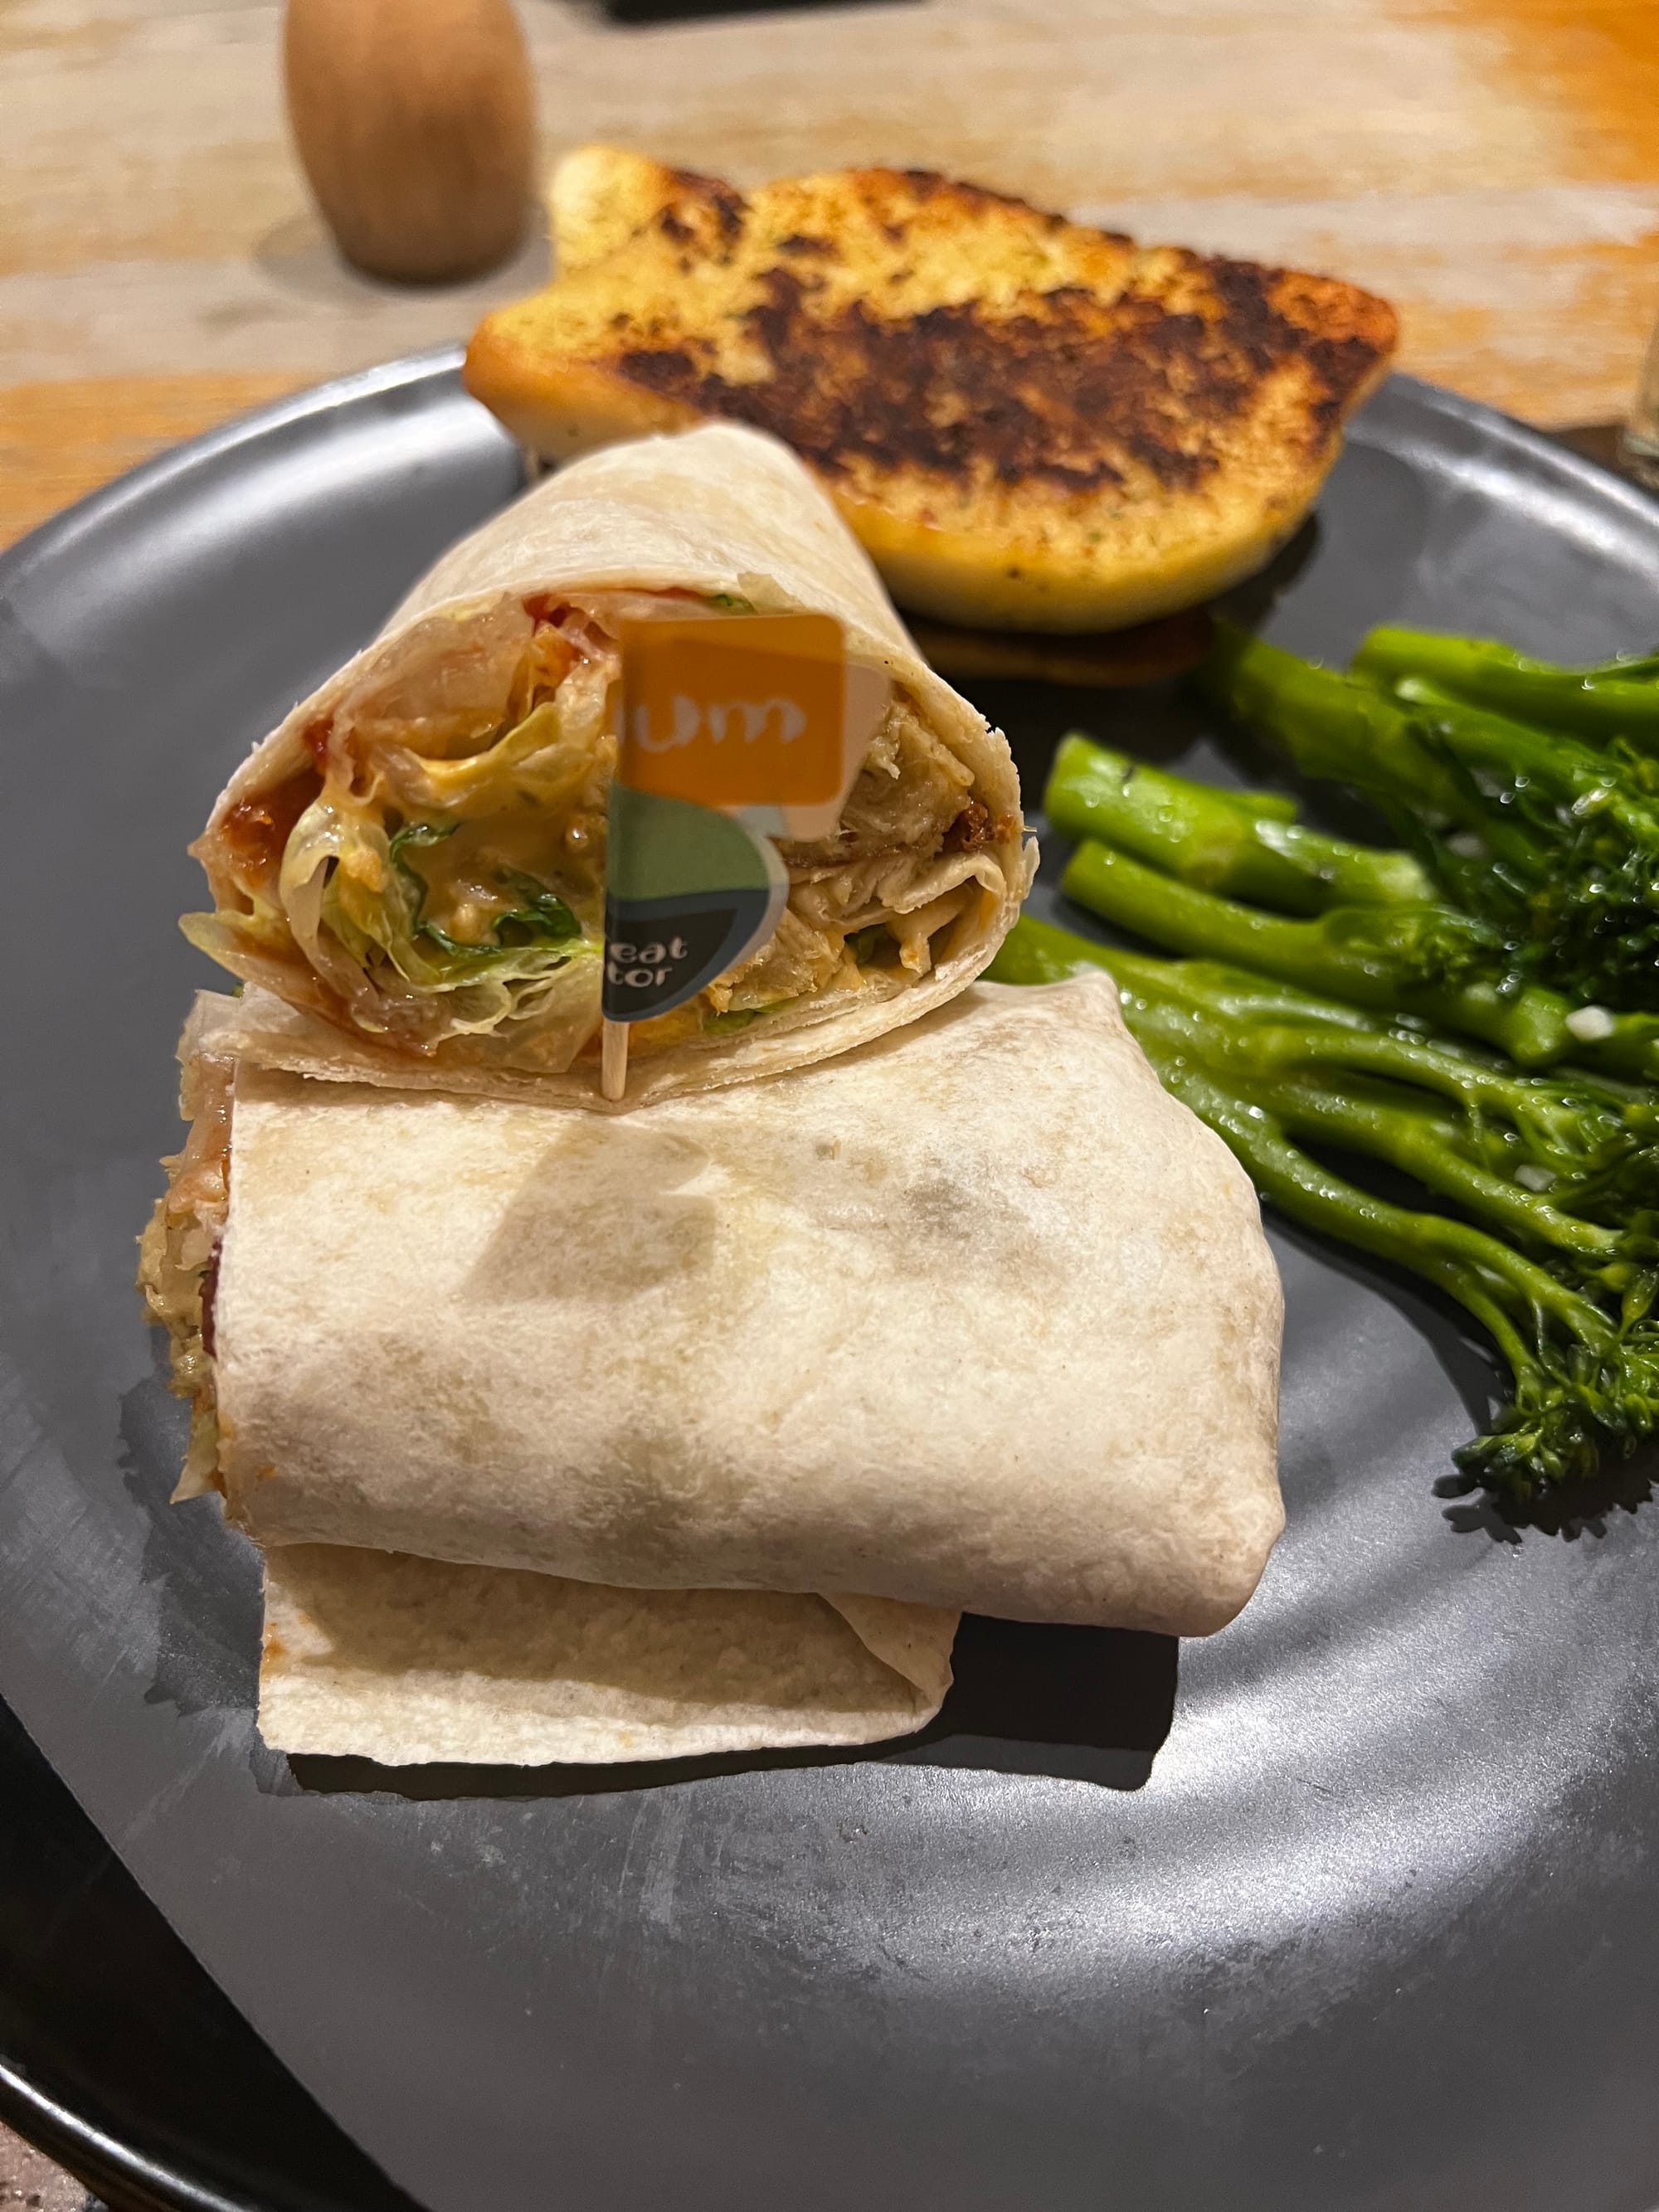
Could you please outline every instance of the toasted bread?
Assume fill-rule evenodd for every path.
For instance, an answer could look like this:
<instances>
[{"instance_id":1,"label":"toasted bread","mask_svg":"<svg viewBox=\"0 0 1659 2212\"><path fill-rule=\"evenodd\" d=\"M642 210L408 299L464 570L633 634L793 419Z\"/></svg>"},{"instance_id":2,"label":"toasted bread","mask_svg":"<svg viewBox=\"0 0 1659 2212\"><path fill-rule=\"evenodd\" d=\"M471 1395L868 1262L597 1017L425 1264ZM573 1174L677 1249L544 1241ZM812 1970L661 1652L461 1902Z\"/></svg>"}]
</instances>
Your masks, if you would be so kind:
<instances>
[{"instance_id":1,"label":"toasted bread","mask_svg":"<svg viewBox=\"0 0 1659 2212\"><path fill-rule=\"evenodd\" d=\"M554 171L548 195L549 225L556 274L563 277L602 260L652 223L684 190L706 187L708 180L667 168L647 158L600 144L579 149L562 159Z\"/></svg>"},{"instance_id":2,"label":"toasted bread","mask_svg":"<svg viewBox=\"0 0 1659 2212\"><path fill-rule=\"evenodd\" d=\"M1212 596L1259 568L1304 518L1336 455L1344 420L1382 378L1396 338L1395 317L1384 301L1334 280L1133 242L928 173L858 169L776 183L750 192L599 147L570 156L554 178L553 225L561 273L545 291L488 316L468 350L466 384L535 453L561 459L616 440L723 416L774 432L817 470L902 605L949 623L1071 633L1112 629L1169 613Z\"/></svg>"}]
</instances>

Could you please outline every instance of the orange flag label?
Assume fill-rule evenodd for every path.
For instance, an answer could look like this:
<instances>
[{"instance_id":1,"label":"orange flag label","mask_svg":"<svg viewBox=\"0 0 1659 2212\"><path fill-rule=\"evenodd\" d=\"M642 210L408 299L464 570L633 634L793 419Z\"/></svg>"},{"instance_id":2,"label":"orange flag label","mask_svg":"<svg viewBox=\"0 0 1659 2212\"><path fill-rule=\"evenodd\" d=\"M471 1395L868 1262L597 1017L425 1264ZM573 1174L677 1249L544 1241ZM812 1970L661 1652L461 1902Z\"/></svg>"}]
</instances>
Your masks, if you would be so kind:
<instances>
[{"instance_id":1,"label":"orange flag label","mask_svg":"<svg viewBox=\"0 0 1659 2212\"><path fill-rule=\"evenodd\" d=\"M846 663L840 625L826 616L805 614L747 617L738 621L659 620L628 623L620 781L637 791L725 810L751 806L816 807L839 802L845 787Z\"/></svg>"}]
</instances>

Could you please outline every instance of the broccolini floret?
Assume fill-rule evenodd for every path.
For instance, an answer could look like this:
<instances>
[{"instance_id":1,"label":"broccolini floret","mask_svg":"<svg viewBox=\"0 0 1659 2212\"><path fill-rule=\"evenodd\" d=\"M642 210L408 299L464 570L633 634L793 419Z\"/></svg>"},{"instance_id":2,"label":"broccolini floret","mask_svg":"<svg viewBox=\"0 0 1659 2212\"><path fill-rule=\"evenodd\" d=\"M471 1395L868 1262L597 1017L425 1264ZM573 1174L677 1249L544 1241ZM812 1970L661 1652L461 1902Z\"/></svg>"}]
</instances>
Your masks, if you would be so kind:
<instances>
[{"instance_id":1,"label":"broccolini floret","mask_svg":"<svg viewBox=\"0 0 1659 2212\"><path fill-rule=\"evenodd\" d=\"M1201 678L1211 696L1279 744L1302 774L1349 783L1382 805L1450 900L1499 932L1516 969L1583 1003L1628 1011L1659 1011L1659 763L1620 737L1602 747L1520 722L1468 702L1422 673L1391 673L1390 688L1327 671L1224 624Z\"/></svg>"}]
</instances>

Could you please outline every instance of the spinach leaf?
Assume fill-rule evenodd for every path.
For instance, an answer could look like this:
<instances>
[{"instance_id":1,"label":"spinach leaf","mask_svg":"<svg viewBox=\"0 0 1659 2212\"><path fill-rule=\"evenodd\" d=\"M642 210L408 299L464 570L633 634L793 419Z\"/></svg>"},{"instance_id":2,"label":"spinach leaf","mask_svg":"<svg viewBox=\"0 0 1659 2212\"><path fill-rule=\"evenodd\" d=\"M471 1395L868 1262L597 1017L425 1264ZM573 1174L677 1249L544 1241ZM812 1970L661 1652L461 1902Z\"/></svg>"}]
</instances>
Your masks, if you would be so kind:
<instances>
[{"instance_id":1,"label":"spinach leaf","mask_svg":"<svg viewBox=\"0 0 1659 2212\"><path fill-rule=\"evenodd\" d=\"M404 856L408 848L422 848L444 842L460 827L459 823L411 823L405 824L389 840L389 855L404 884L410 907L410 938L427 939L452 958L477 962L494 952L536 945L563 944L581 936L581 923L559 895L535 878L512 870L499 872L496 881L518 894L522 903L495 916L489 935L477 941L458 940L424 915L429 885Z\"/></svg>"},{"instance_id":2,"label":"spinach leaf","mask_svg":"<svg viewBox=\"0 0 1659 2212\"><path fill-rule=\"evenodd\" d=\"M507 870L498 875L497 881L519 894L524 903L495 918L495 939L499 945L513 942L529 944L563 942L581 935L581 926L576 915L558 895L534 878ZM503 933L510 927L520 933L510 940Z\"/></svg>"},{"instance_id":3,"label":"spinach leaf","mask_svg":"<svg viewBox=\"0 0 1659 2212\"><path fill-rule=\"evenodd\" d=\"M408 871L401 856L405 848L411 845L419 848L437 844L454 835L460 825L458 820L447 823L409 822L393 835L389 842L389 854L393 865Z\"/></svg>"}]
</instances>

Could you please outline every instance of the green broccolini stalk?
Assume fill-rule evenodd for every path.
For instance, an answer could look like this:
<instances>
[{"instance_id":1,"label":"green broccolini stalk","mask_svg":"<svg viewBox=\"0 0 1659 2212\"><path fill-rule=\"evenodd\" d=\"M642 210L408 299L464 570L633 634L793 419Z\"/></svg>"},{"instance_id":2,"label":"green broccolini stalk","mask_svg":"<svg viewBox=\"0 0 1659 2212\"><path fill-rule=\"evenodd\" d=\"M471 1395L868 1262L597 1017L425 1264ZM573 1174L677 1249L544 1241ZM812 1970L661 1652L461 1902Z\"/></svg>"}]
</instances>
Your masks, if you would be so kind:
<instances>
[{"instance_id":1,"label":"green broccolini stalk","mask_svg":"<svg viewBox=\"0 0 1659 2212\"><path fill-rule=\"evenodd\" d=\"M1277 741L1301 772L1313 779L1345 781L1392 807L1429 816L1468 829L1486 827L1480 796L1454 762L1433 744L1418 720L1389 693L1307 661L1228 623L1218 623L1215 647L1196 673L1200 688L1218 707ZM1531 866L1538 856L1533 842L1499 824L1505 858Z\"/></svg>"},{"instance_id":2,"label":"green broccolini stalk","mask_svg":"<svg viewBox=\"0 0 1659 2212\"><path fill-rule=\"evenodd\" d=\"M1385 686L1412 678L1422 678L1463 702L1600 745L1621 738L1644 752L1659 752L1659 654L1626 658L1581 668L1562 666L1530 658L1495 641L1448 635L1398 626L1382 626L1370 632L1353 661L1352 673Z\"/></svg>"},{"instance_id":3,"label":"green broccolini stalk","mask_svg":"<svg viewBox=\"0 0 1659 2212\"><path fill-rule=\"evenodd\" d=\"M989 972L994 980L1022 983L1055 980L1088 963L1105 969L1118 982L1127 1022L1164 1084L1224 1139L1266 1197L1291 1219L1415 1273L1457 1300L1492 1336L1511 1370L1511 1400L1489 1430L1456 1455L1472 1478L1519 1498L1594 1474L1605 1451L1628 1451L1659 1424L1659 1332L1651 1322L1659 1252L1652 1213L1627 1214L1624 1196L1659 1182L1652 1100L1591 1077L1524 1078L1443 1040L1429 1039L1231 969L1128 955L1026 918L1018 923ZM1297 1139L1393 1164L1498 1231L1390 1203L1336 1175Z\"/></svg>"},{"instance_id":4,"label":"green broccolini stalk","mask_svg":"<svg viewBox=\"0 0 1659 2212\"><path fill-rule=\"evenodd\" d=\"M1652 1091L1572 1066L1545 1074L1522 1073L1493 1054L1218 963L1162 959L1095 945L1026 917L1008 957L1036 962L1048 950L1074 968L1082 957L1108 967L1121 987L1157 1002L1157 1018L1170 1049L1202 1060L1220 1079L1252 1088L1298 1086L1296 1095L1323 1129L1337 1126L1309 1085L1338 1085L1370 1107L1379 1099L1434 1120L1437 1143L1455 1150L1462 1162L1515 1186L1503 1195L1522 1232L1567 1249L1605 1255L1611 1248L1553 1218L1563 1210L1622 1231L1636 1211L1659 1209L1659 1100ZM1353 1147L1418 1169L1373 1143L1356 1120ZM1462 1184L1462 1165L1445 1170Z\"/></svg>"},{"instance_id":5,"label":"green broccolini stalk","mask_svg":"<svg viewBox=\"0 0 1659 2212\"><path fill-rule=\"evenodd\" d=\"M1058 748L1043 802L1050 823L1073 838L1096 838L1198 887L1255 900L1292 915L1316 915L1334 905L1389 905L1433 901L1437 888L1410 853L1364 847L1301 824L1294 803L1273 794L1224 790L1188 781L1072 732Z\"/></svg>"},{"instance_id":6,"label":"green broccolini stalk","mask_svg":"<svg viewBox=\"0 0 1659 2212\"><path fill-rule=\"evenodd\" d=\"M1626 1453L1651 1435L1659 1419L1659 1334L1646 1328L1620 1329L1586 1296L1497 1238L1461 1222L1395 1206L1345 1181L1293 1143L1271 1114L1226 1091L1200 1073L1173 1063L1158 1069L1169 1088L1227 1140L1263 1194L1293 1220L1419 1274L1461 1304L1495 1340L1510 1370L1511 1400L1486 1432L1460 1449L1458 1467L1480 1482L1523 1500L1551 1487L1592 1478L1607 1450Z\"/></svg>"},{"instance_id":7,"label":"green broccolini stalk","mask_svg":"<svg viewBox=\"0 0 1659 2212\"><path fill-rule=\"evenodd\" d=\"M1200 675L1214 699L1280 743L1303 774L1347 782L1382 803L1456 902L1502 933L1515 962L1580 1003L1635 1011L1659 1009L1659 765L1619 743L1604 750L1468 705L1418 675L1399 678L1391 691L1315 666L1228 625L1218 625L1218 646Z\"/></svg>"},{"instance_id":8,"label":"green broccolini stalk","mask_svg":"<svg viewBox=\"0 0 1659 2212\"><path fill-rule=\"evenodd\" d=\"M1273 1115L1288 1133L1307 1143L1374 1159L1407 1174L1582 1285L1617 1297L1626 1319L1645 1316L1659 1287L1653 1201L1659 1197L1659 1152L1639 1107L1626 1114L1574 1084L1510 1076L1470 1063L1459 1069L1455 1048L1395 1035L1319 1034L1319 1024L1216 1022L1171 972L1185 964L1149 961L1133 971L1114 954L1116 980L1138 998L1142 1044L1154 1033L1166 1055L1199 1066Z\"/></svg>"},{"instance_id":9,"label":"green broccolini stalk","mask_svg":"<svg viewBox=\"0 0 1659 2212\"><path fill-rule=\"evenodd\" d=\"M1281 799L1270 813L1260 794L1225 792L1155 769L1074 733L1061 742L1044 796L1050 821L1071 835L1116 849L1119 860L1080 855L1066 888L1103 916L1171 950L1243 962L1370 1006L1394 1006L1495 1043L1528 1066L1571 1056L1637 1076L1659 1078L1659 1020L1650 1015L1612 1015L1529 983L1504 934L1492 923L1433 897L1433 885L1409 854L1368 848L1302 828ZM1317 922L1310 927L1280 927L1277 917L1182 897L1136 872L1138 860L1195 891L1261 900Z\"/></svg>"},{"instance_id":10,"label":"green broccolini stalk","mask_svg":"<svg viewBox=\"0 0 1659 2212\"><path fill-rule=\"evenodd\" d=\"M1061 879L1065 894L1115 927L1171 952L1247 967L1361 1008L1430 1022L1496 1047L1522 1067L1544 1067L1571 1059L1619 1076L1659 1081L1659 1016L1580 1008L1559 994L1511 978L1495 957L1493 937L1480 922L1448 907L1334 908L1313 919L1287 919L1183 884L1103 845L1087 841L1077 848Z\"/></svg>"}]
</instances>

